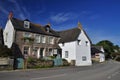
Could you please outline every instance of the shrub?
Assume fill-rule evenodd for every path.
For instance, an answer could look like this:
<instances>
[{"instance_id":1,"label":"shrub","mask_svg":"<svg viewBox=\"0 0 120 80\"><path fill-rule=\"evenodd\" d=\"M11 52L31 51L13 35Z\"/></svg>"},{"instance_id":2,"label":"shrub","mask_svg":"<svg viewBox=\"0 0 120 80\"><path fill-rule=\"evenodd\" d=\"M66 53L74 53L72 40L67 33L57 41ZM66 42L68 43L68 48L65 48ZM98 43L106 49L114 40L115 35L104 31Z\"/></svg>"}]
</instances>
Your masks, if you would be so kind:
<instances>
[{"instance_id":1,"label":"shrub","mask_svg":"<svg viewBox=\"0 0 120 80\"><path fill-rule=\"evenodd\" d=\"M120 61L120 57L117 57L116 61Z\"/></svg>"},{"instance_id":2,"label":"shrub","mask_svg":"<svg viewBox=\"0 0 120 80\"><path fill-rule=\"evenodd\" d=\"M63 63L63 66L69 66L70 65L66 59L62 59Z\"/></svg>"},{"instance_id":3,"label":"shrub","mask_svg":"<svg viewBox=\"0 0 120 80\"><path fill-rule=\"evenodd\" d=\"M53 61L51 60L38 59L33 58L29 58L28 61L28 68L40 68L53 67Z\"/></svg>"},{"instance_id":4,"label":"shrub","mask_svg":"<svg viewBox=\"0 0 120 80\"><path fill-rule=\"evenodd\" d=\"M12 51L11 49L7 48L7 46L0 45L0 57L9 57L13 56Z\"/></svg>"}]
</instances>

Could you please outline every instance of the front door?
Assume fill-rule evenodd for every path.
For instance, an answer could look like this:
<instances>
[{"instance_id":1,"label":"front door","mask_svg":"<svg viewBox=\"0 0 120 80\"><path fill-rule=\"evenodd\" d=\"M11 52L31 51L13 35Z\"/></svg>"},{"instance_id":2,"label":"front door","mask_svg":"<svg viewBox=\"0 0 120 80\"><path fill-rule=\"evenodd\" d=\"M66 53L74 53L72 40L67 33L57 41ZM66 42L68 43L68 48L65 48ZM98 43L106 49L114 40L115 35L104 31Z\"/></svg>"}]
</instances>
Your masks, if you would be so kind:
<instances>
[{"instance_id":1,"label":"front door","mask_svg":"<svg viewBox=\"0 0 120 80\"><path fill-rule=\"evenodd\" d=\"M43 52L44 48L41 48L40 51L40 58L43 58Z\"/></svg>"}]
</instances>

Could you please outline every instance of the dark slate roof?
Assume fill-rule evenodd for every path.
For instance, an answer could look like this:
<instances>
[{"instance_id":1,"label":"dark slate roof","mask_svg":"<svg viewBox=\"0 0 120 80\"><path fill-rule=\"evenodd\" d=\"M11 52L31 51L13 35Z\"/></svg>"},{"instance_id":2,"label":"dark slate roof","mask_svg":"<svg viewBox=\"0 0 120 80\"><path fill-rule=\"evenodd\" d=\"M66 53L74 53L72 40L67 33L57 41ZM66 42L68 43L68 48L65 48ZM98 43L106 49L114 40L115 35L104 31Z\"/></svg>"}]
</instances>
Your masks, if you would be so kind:
<instances>
[{"instance_id":1,"label":"dark slate roof","mask_svg":"<svg viewBox=\"0 0 120 80\"><path fill-rule=\"evenodd\" d=\"M60 38L61 38L59 41L59 43L69 42L77 40L78 37L81 31L81 30L77 28L72 28L74 29L71 29L63 31L57 32L60 34Z\"/></svg>"},{"instance_id":2,"label":"dark slate roof","mask_svg":"<svg viewBox=\"0 0 120 80\"><path fill-rule=\"evenodd\" d=\"M94 47L99 50L101 50L102 46L91 46Z\"/></svg>"},{"instance_id":3,"label":"dark slate roof","mask_svg":"<svg viewBox=\"0 0 120 80\"><path fill-rule=\"evenodd\" d=\"M104 52L100 51L100 46L92 46L91 49L92 56L93 55L96 53L102 53Z\"/></svg>"},{"instance_id":4,"label":"dark slate roof","mask_svg":"<svg viewBox=\"0 0 120 80\"><path fill-rule=\"evenodd\" d=\"M46 28L48 25L43 26L36 24L35 24L31 22L30 23L30 28L24 28L24 20L20 20L15 18L12 18L11 21L13 25L15 30L22 31L30 32L35 33L47 35L59 37L59 34L57 32L50 28L50 32L48 32L47 33ZM29 21L29 20L28 19L28 21Z\"/></svg>"}]
</instances>

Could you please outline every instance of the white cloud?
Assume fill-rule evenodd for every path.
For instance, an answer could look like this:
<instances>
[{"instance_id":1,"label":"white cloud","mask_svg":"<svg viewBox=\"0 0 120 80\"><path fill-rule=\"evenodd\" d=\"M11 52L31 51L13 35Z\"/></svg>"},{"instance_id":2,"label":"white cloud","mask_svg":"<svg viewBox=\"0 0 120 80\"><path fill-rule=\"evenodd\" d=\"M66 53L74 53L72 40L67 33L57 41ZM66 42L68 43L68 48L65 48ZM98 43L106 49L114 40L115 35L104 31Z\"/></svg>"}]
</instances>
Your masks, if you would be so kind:
<instances>
[{"instance_id":1,"label":"white cloud","mask_svg":"<svg viewBox=\"0 0 120 80\"><path fill-rule=\"evenodd\" d=\"M23 14L27 16L27 18L30 18L30 15L28 10L24 7L22 7L22 12L25 13Z\"/></svg>"},{"instance_id":2,"label":"white cloud","mask_svg":"<svg viewBox=\"0 0 120 80\"><path fill-rule=\"evenodd\" d=\"M19 3L15 0L7 0L12 3L13 3L14 7L15 5L15 9L12 11L18 14L17 15L22 19L25 19L27 15L28 19L30 16L26 8L25 7L21 7Z\"/></svg>"},{"instance_id":3,"label":"white cloud","mask_svg":"<svg viewBox=\"0 0 120 80\"><path fill-rule=\"evenodd\" d=\"M76 18L76 14L74 13L69 13L71 12L67 13L61 12L62 13L58 13L54 15L51 15L50 18L51 20L57 23L61 23L66 21L69 20Z\"/></svg>"}]
</instances>

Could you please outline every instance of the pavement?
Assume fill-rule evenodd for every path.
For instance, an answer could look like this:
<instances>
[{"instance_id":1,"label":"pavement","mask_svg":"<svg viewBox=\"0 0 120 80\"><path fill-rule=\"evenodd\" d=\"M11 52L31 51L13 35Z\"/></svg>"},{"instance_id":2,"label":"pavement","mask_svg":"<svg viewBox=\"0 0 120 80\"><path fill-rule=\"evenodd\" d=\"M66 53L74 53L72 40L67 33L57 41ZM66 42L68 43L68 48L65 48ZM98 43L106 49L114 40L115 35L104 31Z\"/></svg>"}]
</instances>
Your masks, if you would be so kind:
<instances>
[{"instance_id":1,"label":"pavement","mask_svg":"<svg viewBox=\"0 0 120 80\"><path fill-rule=\"evenodd\" d=\"M9 71L4 71L0 72L0 80L120 80L120 63L115 61L109 60L111 61L103 62L105 63L94 64L91 66L73 67L75 66L65 67L60 67L59 69L59 67L47 69L43 69L37 70L39 69L33 70L35 69L25 70Z\"/></svg>"}]
</instances>

